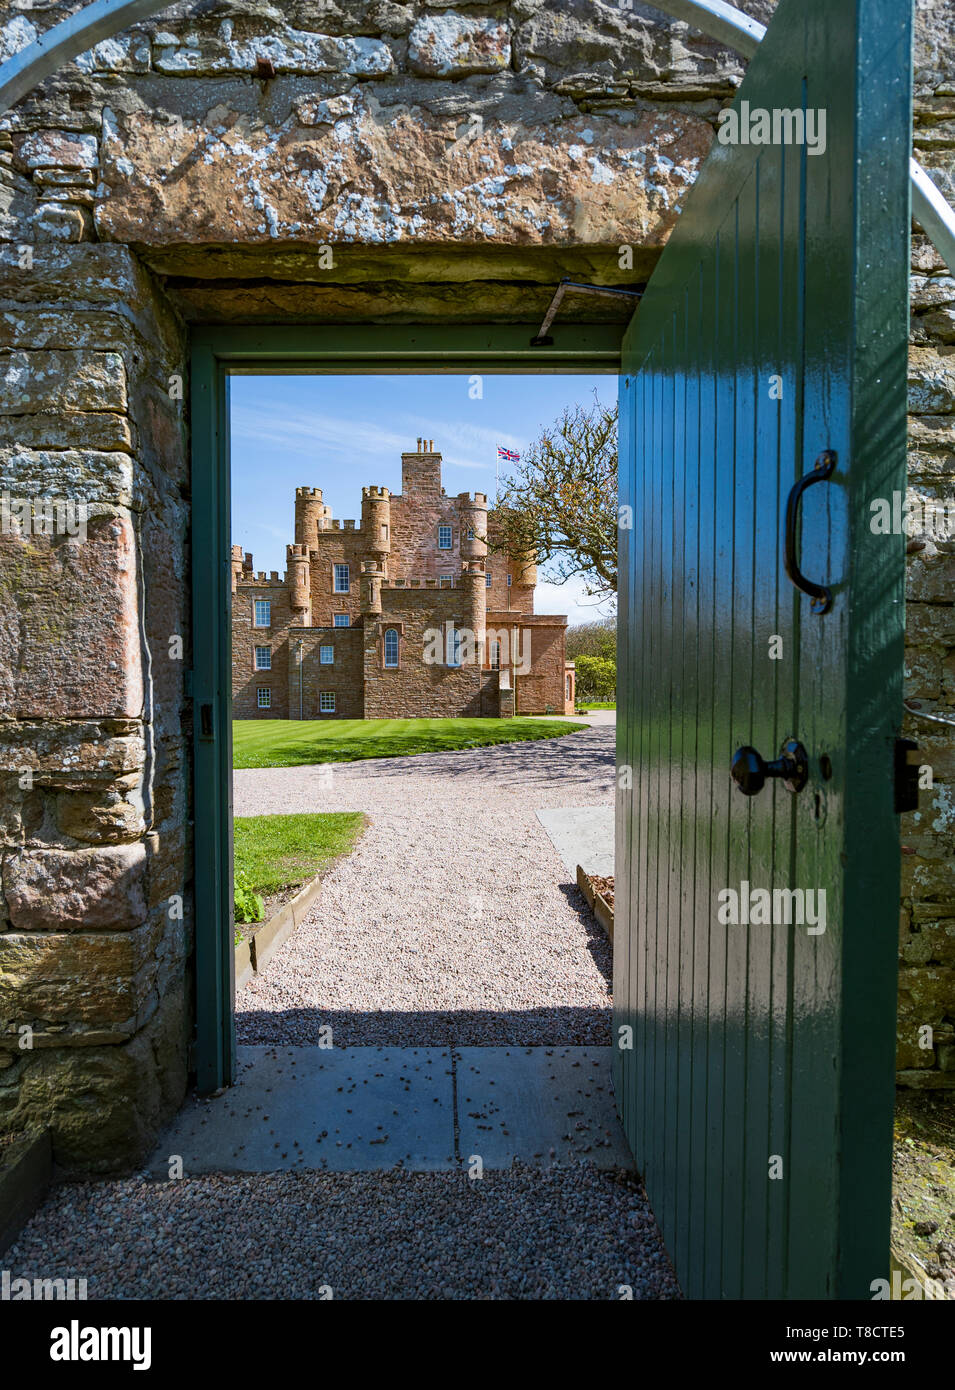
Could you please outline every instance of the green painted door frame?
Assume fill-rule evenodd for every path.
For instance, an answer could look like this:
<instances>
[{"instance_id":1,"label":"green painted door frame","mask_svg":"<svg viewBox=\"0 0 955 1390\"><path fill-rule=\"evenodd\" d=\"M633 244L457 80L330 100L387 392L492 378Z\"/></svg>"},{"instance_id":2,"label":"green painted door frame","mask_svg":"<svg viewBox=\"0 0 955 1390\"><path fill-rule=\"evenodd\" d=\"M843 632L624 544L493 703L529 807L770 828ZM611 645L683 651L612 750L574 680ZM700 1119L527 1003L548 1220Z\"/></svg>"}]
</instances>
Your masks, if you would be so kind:
<instances>
[{"instance_id":1,"label":"green painted door frame","mask_svg":"<svg viewBox=\"0 0 955 1390\"><path fill-rule=\"evenodd\" d=\"M234 374L553 373L619 373L622 326L616 325L560 324L552 346L530 348L539 322L503 326L386 326L378 325L197 327L191 334L192 535L194 768L194 864L196 1007L196 1071L199 1090L205 1094L235 1081L234 960L232 933L231 526L229 455L229 379Z\"/></svg>"}]
</instances>

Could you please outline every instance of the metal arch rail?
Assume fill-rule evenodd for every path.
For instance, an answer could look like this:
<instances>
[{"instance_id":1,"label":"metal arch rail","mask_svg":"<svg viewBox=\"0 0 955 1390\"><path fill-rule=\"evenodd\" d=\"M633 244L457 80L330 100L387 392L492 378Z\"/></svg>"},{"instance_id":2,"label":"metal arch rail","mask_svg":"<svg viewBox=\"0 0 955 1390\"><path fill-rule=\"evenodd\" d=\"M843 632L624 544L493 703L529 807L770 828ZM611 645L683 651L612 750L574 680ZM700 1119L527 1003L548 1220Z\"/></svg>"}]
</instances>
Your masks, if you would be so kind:
<instances>
[{"instance_id":1,"label":"metal arch rail","mask_svg":"<svg viewBox=\"0 0 955 1390\"><path fill-rule=\"evenodd\" d=\"M766 33L766 27L724 0L649 0L653 7L672 17L685 21L747 57L753 57ZM913 157L910 164L912 215L920 223L951 271L955 274L955 211L927 173Z\"/></svg>"},{"instance_id":2,"label":"metal arch rail","mask_svg":"<svg viewBox=\"0 0 955 1390\"><path fill-rule=\"evenodd\" d=\"M36 41L17 52L0 67L0 113L5 112L41 81L73 58L133 24L169 6L170 0L96 0L91 4L46 31Z\"/></svg>"}]
</instances>

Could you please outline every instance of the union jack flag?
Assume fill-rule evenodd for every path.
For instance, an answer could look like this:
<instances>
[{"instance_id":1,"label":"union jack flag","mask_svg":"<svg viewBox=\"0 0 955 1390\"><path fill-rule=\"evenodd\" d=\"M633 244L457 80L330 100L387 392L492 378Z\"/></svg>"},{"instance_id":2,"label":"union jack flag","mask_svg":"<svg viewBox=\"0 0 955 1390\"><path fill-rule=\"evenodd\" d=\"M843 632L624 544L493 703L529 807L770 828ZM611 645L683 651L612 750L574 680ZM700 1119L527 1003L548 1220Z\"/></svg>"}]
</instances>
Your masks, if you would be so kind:
<instances>
[{"instance_id":1,"label":"union jack flag","mask_svg":"<svg viewBox=\"0 0 955 1390\"><path fill-rule=\"evenodd\" d=\"M498 447L497 452L497 458L512 462L518 462L520 458L519 453L510 450L502 447Z\"/></svg>"}]
</instances>

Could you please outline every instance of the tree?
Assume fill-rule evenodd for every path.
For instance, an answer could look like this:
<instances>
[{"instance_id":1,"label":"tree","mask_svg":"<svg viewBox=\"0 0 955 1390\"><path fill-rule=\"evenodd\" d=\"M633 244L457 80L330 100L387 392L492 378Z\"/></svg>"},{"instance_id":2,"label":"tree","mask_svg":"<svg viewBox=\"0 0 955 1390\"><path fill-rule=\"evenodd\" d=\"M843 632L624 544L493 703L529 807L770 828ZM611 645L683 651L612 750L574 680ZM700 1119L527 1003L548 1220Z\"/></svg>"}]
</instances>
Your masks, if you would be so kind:
<instances>
[{"instance_id":1,"label":"tree","mask_svg":"<svg viewBox=\"0 0 955 1390\"><path fill-rule=\"evenodd\" d=\"M543 429L524 456L517 470L504 479L488 544L513 556L536 556L537 564L550 565L546 578L560 584L577 575L583 575L588 595L603 597L617 593L617 407L602 404L595 396L594 407L568 407L555 425Z\"/></svg>"},{"instance_id":2,"label":"tree","mask_svg":"<svg viewBox=\"0 0 955 1390\"><path fill-rule=\"evenodd\" d=\"M567 630L566 645L567 660L575 660L579 657L598 657L616 663L616 618L608 618L572 626Z\"/></svg>"},{"instance_id":3,"label":"tree","mask_svg":"<svg viewBox=\"0 0 955 1390\"><path fill-rule=\"evenodd\" d=\"M614 696L616 689L616 663L600 657L580 656L575 660L576 678L576 695L578 700L606 700Z\"/></svg>"}]
</instances>

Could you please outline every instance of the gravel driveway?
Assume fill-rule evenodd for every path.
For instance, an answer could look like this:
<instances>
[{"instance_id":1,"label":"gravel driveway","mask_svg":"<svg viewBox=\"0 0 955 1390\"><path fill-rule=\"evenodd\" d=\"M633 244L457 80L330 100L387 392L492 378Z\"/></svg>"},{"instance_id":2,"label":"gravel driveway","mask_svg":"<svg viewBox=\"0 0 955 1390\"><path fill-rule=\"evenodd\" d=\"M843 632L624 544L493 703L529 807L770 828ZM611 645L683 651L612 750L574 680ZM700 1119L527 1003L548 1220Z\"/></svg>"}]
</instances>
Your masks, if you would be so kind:
<instances>
[{"instance_id":1,"label":"gravel driveway","mask_svg":"<svg viewBox=\"0 0 955 1390\"><path fill-rule=\"evenodd\" d=\"M542 1170L521 1165L472 1181L459 1173L282 1173L248 1176L213 1176L154 1184L137 1179L59 1187L3 1258L13 1277L86 1277L89 1299L317 1299L329 1288L334 1299L399 1299L483 1300L514 1299L620 1300L627 1285L634 1299L675 1299L681 1296L640 1183L634 1178L579 1163Z\"/></svg>"},{"instance_id":2,"label":"gravel driveway","mask_svg":"<svg viewBox=\"0 0 955 1390\"><path fill-rule=\"evenodd\" d=\"M238 770L233 778L235 815L361 809L372 821L353 853L332 870L310 915L286 946L237 998L237 1038L244 1043L318 1043L322 1025L331 1025L336 1045L609 1045L611 1038L611 958L609 946L534 813L538 808L612 804L615 732L612 715L584 731L550 740L340 765Z\"/></svg>"}]
</instances>

